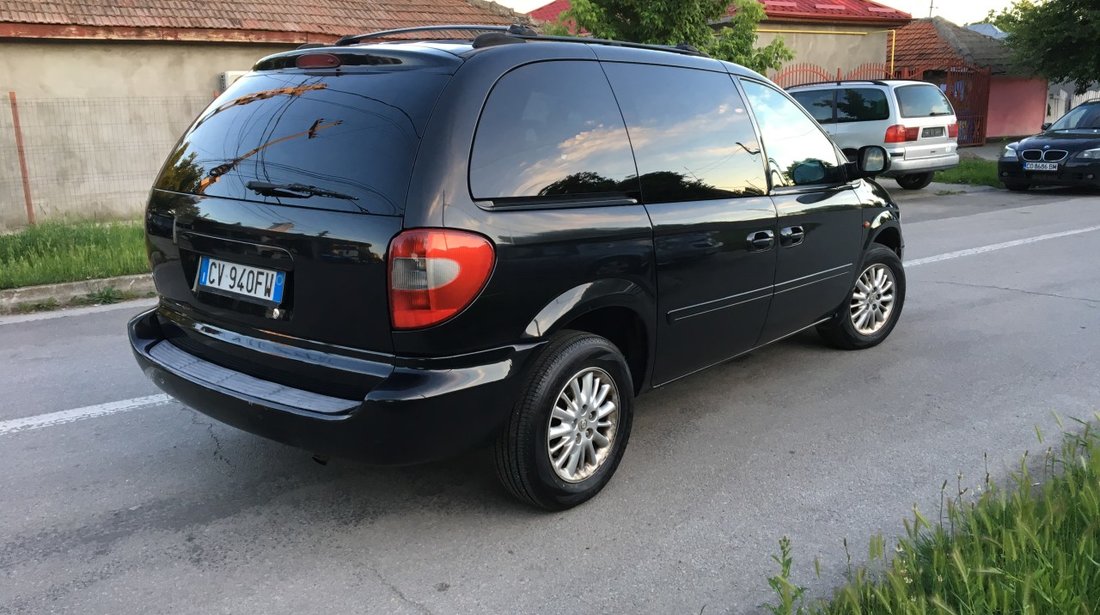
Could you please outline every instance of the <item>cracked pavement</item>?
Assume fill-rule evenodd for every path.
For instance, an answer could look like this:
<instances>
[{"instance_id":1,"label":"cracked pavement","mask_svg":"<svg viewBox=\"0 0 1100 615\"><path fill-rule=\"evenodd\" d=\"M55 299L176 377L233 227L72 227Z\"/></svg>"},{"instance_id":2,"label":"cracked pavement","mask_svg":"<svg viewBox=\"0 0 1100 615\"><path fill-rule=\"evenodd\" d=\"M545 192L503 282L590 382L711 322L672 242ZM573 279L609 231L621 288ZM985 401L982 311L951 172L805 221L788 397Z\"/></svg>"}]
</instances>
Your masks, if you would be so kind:
<instances>
[{"instance_id":1,"label":"cracked pavement","mask_svg":"<svg viewBox=\"0 0 1100 615\"><path fill-rule=\"evenodd\" d=\"M615 479L598 498L572 511L546 515L513 503L496 484L489 459L477 452L443 463L403 468L374 468L338 459L320 467L309 454L239 432L174 403L0 435L0 613L521 613L525 612L754 613L770 598L766 578L776 570L771 558L784 534L793 537L795 580L820 597L844 578L846 538L857 565L871 535L896 536L914 505L934 516L944 480L972 487L982 484L987 465L994 481L1005 478L1025 451L1041 452L1058 429L1055 416L1087 418L1100 409L1100 235L1096 231L910 267L908 298L899 326L886 344L865 352L827 350L810 332L641 397L628 451ZM137 307L125 307L32 321L0 320L0 421L155 394L129 354L123 325ZM1100 224L1100 193L1050 189L1026 194L988 191L946 196L895 191L902 207L909 260ZM813 575L813 558L821 560L822 578ZM1036 442L1036 426L1048 437L1046 445Z\"/></svg>"}]
</instances>

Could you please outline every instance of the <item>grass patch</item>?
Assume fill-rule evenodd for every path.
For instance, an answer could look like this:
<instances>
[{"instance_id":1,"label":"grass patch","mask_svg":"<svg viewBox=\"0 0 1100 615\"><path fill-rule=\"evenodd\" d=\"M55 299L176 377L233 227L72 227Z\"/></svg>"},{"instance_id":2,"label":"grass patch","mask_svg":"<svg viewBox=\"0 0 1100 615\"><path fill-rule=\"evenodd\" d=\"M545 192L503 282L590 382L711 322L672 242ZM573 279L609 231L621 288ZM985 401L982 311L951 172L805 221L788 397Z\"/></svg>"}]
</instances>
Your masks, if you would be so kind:
<instances>
[{"instance_id":1,"label":"grass patch","mask_svg":"<svg viewBox=\"0 0 1100 615\"><path fill-rule=\"evenodd\" d=\"M940 518L933 524L918 512L906 524L906 533L889 555L881 535L870 540L868 567L848 571L849 583L837 590L830 602L805 606L802 589L790 582L791 548L789 540L780 541L779 574L768 581L779 598L779 605L766 605L772 613L848 615L886 613L908 615L938 614L971 615L994 613L1085 614L1100 612L1100 432L1085 423L1083 433L1066 435L1060 448L1048 449L1039 477L1033 476L1026 454L1008 487L999 488L986 476L984 489L975 498L960 486L941 508Z\"/></svg>"},{"instance_id":2,"label":"grass patch","mask_svg":"<svg viewBox=\"0 0 1100 615\"><path fill-rule=\"evenodd\" d=\"M934 181L943 183L975 185L981 185L995 187L1002 187L997 171L997 162L993 161L975 158L962 158L958 166L951 169L936 172Z\"/></svg>"},{"instance_id":3,"label":"grass patch","mask_svg":"<svg viewBox=\"0 0 1100 615\"><path fill-rule=\"evenodd\" d=\"M95 279L148 272L148 267L142 226L138 223L115 223L107 224L46 222L6 236L0 234L0 289Z\"/></svg>"},{"instance_id":4,"label":"grass patch","mask_svg":"<svg viewBox=\"0 0 1100 615\"><path fill-rule=\"evenodd\" d=\"M44 301L19 305L12 309L13 314L23 314L79 307L85 307L111 304L138 299L154 297L156 293L137 293L130 291L122 291L109 286L99 291L76 297L64 302L51 298ZM4 314L1 310L0 315Z\"/></svg>"}]
</instances>

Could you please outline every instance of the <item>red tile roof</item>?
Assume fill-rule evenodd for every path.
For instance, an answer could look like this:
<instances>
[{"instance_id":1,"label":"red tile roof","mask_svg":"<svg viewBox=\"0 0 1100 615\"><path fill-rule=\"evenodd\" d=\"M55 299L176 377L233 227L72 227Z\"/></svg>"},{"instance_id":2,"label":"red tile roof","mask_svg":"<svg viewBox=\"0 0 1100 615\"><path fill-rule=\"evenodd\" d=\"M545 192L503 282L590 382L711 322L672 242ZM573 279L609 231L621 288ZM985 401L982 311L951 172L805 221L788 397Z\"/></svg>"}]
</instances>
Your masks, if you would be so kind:
<instances>
[{"instance_id":1,"label":"red tile roof","mask_svg":"<svg viewBox=\"0 0 1100 615\"><path fill-rule=\"evenodd\" d=\"M918 19L897 30L897 38L894 62L897 67L916 71L970 66L990 69L993 74L1023 74L1013 65L1011 51L1004 42L956 25L944 19L938 17L929 19Z\"/></svg>"},{"instance_id":2,"label":"red tile roof","mask_svg":"<svg viewBox=\"0 0 1100 615\"><path fill-rule=\"evenodd\" d=\"M511 24L523 16L495 3L485 0L220 0L216 2L203 0L0 0L0 37L170 39L275 42L329 41L346 34L423 25L466 23Z\"/></svg>"},{"instance_id":3,"label":"red tile roof","mask_svg":"<svg viewBox=\"0 0 1100 615\"><path fill-rule=\"evenodd\" d=\"M555 0L550 3L533 10L528 13L530 17L536 20L546 22L555 21L560 13L570 8L569 0Z\"/></svg>"},{"instance_id":4,"label":"red tile roof","mask_svg":"<svg viewBox=\"0 0 1100 615\"><path fill-rule=\"evenodd\" d=\"M942 40L933 22L928 19L917 19L897 31L894 55L895 67L915 69L927 66L940 68L966 65L961 56Z\"/></svg>"},{"instance_id":5,"label":"red tile roof","mask_svg":"<svg viewBox=\"0 0 1100 615\"><path fill-rule=\"evenodd\" d=\"M769 21L777 22L804 21L839 23L872 22L878 24L893 24L900 25L908 22L913 18L908 13L880 4L871 0L762 0ZM531 11L528 15L540 21L554 21L561 12L569 8L569 0L555 0L549 4ZM727 14L732 15L732 6Z\"/></svg>"}]
</instances>

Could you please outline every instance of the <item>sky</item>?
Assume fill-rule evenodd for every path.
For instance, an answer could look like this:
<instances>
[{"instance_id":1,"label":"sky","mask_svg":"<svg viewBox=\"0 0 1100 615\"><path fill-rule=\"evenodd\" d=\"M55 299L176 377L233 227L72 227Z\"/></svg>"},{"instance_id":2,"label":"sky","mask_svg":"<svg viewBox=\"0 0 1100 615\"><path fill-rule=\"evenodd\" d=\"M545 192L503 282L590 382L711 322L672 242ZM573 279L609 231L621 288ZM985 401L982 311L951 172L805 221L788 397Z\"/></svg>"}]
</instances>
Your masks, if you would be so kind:
<instances>
[{"instance_id":1,"label":"sky","mask_svg":"<svg viewBox=\"0 0 1100 615\"><path fill-rule=\"evenodd\" d=\"M999 10L1005 8L1011 4L1011 0L932 0L935 7L932 14L943 17L960 25L983 20L990 9ZM929 0L875 0L879 3L908 12L915 17L929 17ZM527 12L547 3L551 0L495 0L499 3L521 12Z\"/></svg>"},{"instance_id":2,"label":"sky","mask_svg":"<svg viewBox=\"0 0 1100 615\"><path fill-rule=\"evenodd\" d=\"M999 11L1013 4L1010 0L933 0L933 14L947 19L960 25L984 20L989 10ZM882 4L905 11L918 18L929 17L929 0L875 0Z\"/></svg>"}]
</instances>

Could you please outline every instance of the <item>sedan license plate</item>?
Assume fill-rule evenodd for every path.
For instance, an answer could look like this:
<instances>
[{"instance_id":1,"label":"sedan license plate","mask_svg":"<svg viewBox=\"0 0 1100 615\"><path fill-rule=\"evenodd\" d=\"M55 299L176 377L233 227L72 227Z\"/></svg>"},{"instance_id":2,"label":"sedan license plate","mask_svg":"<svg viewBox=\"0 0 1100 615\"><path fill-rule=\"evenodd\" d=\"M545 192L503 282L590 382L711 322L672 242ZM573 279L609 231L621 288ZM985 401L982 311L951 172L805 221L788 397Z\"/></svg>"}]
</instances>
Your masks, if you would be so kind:
<instances>
[{"instance_id":1,"label":"sedan license plate","mask_svg":"<svg viewBox=\"0 0 1100 615\"><path fill-rule=\"evenodd\" d=\"M1055 162L1024 162L1023 166L1024 170L1031 171L1058 171L1059 165Z\"/></svg>"},{"instance_id":2,"label":"sedan license plate","mask_svg":"<svg viewBox=\"0 0 1100 615\"><path fill-rule=\"evenodd\" d=\"M282 303L286 273L228 262L203 256L201 259L198 272L198 284L199 289L235 296L240 296L275 304Z\"/></svg>"}]
</instances>

